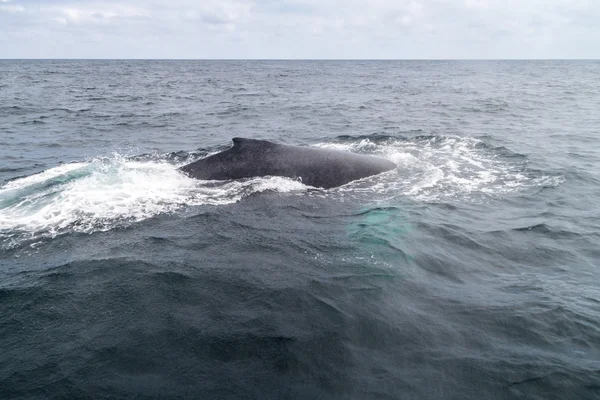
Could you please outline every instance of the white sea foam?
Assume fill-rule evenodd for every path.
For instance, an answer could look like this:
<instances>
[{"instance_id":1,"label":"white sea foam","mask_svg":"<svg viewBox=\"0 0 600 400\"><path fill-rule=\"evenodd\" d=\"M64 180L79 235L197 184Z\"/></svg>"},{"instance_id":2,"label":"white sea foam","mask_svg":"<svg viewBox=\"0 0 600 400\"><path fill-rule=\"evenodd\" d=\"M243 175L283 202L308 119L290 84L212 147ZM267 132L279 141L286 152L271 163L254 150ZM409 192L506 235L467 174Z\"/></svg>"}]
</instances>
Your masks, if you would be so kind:
<instances>
[{"instance_id":1,"label":"white sea foam","mask_svg":"<svg viewBox=\"0 0 600 400\"><path fill-rule=\"evenodd\" d=\"M392 138L376 143L367 139L355 142L341 143L320 143L314 146L370 154L389 159L398 165L398 169L369 180L374 184L365 186L361 181L345 185L337 190L358 192L375 190L385 197L394 196L407 196L419 201L432 202L457 200L464 201L479 201L493 197L518 192L530 187L555 186L561 183L565 178L527 171L524 161L516 155L512 158L502 155L498 150L487 147L482 141L475 138L446 136L448 137L421 137L401 140Z\"/></svg>"},{"instance_id":2,"label":"white sea foam","mask_svg":"<svg viewBox=\"0 0 600 400\"><path fill-rule=\"evenodd\" d=\"M87 163L68 164L55 167L37 174L11 181L0 188L0 234L6 237L19 233L55 235L67 230L86 232L110 229L124 222L140 221L162 213L172 212L184 206L209 204L216 205L235 202L252 193L267 191L287 192L308 189L303 183L279 177L269 177L227 182L211 182L192 179L179 172L175 166L169 163L152 161L147 162L131 161L117 156L110 159L97 160Z\"/></svg>"},{"instance_id":3,"label":"white sea foam","mask_svg":"<svg viewBox=\"0 0 600 400\"><path fill-rule=\"evenodd\" d=\"M59 176L67 174L70 172L78 170L88 165L88 163L72 163L61 165L30 176L20 178L10 182L3 186L1 190L3 191L20 189L37 184L42 183Z\"/></svg>"}]
</instances>

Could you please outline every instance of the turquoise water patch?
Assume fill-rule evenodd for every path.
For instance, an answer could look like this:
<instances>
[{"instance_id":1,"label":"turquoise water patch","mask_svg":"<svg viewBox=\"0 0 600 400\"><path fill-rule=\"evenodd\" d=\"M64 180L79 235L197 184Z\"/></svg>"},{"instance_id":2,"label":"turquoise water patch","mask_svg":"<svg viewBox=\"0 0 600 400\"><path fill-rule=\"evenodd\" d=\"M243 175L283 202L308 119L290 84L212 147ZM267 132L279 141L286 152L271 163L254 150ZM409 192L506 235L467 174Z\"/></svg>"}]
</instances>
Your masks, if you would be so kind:
<instances>
[{"instance_id":1,"label":"turquoise water patch","mask_svg":"<svg viewBox=\"0 0 600 400\"><path fill-rule=\"evenodd\" d=\"M377 206L363 209L353 216L353 219L347 227L346 231L349 238L356 243L356 248L366 255L371 259L378 260L390 266L394 265L401 261L409 262L413 259L407 244L406 240L413 228L409 222L405 213L400 207L394 206L386 206L388 207Z\"/></svg>"}]
</instances>

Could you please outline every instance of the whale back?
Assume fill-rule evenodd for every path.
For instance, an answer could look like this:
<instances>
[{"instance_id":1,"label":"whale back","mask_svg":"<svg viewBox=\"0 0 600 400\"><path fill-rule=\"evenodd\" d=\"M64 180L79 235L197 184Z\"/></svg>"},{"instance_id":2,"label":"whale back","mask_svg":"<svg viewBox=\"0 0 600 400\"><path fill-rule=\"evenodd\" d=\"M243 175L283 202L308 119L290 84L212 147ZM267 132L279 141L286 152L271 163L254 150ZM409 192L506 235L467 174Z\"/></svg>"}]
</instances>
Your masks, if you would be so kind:
<instances>
[{"instance_id":1,"label":"whale back","mask_svg":"<svg viewBox=\"0 0 600 400\"><path fill-rule=\"evenodd\" d=\"M189 164L180 169L184 172L195 179L216 180L223 180L247 178L261 176L282 176L299 180L308 185L316 187L327 188L339 186L354 180L377 174L393 169L397 166L390 161L374 157L335 150L284 145L278 144L263 140L240 138L233 138L233 146L229 149Z\"/></svg>"}]
</instances>

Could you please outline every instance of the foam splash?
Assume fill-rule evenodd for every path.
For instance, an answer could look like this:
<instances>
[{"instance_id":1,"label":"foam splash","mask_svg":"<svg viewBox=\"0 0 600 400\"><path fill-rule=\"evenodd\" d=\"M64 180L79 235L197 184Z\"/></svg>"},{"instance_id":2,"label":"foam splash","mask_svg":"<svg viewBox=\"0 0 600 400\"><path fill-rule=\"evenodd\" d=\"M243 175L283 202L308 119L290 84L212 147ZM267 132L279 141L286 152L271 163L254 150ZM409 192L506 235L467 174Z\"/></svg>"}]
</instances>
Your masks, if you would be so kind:
<instances>
[{"instance_id":1,"label":"foam splash","mask_svg":"<svg viewBox=\"0 0 600 400\"><path fill-rule=\"evenodd\" d=\"M287 192L307 189L300 182L278 177L271 177L225 182L211 182L192 179L179 172L176 165L159 161L132 161L117 155L109 159L94 160L90 162L61 165L31 176L17 179L0 187L0 242L6 242L21 237L55 236L67 231L86 232L103 231L125 224L143 220L159 214L168 213L190 205L215 205L233 203L252 193L267 191Z\"/></svg>"},{"instance_id":2,"label":"foam splash","mask_svg":"<svg viewBox=\"0 0 600 400\"><path fill-rule=\"evenodd\" d=\"M521 191L529 188L549 186L555 187L564 181L564 177L547 175L527 169L525 156L507 152L506 149L496 149L488 147L479 139L468 137L444 136L424 136L407 139L390 138L376 142L365 138L359 141L342 143L319 143L314 146L375 155L392 161L398 165L397 169L381 175L381 178L373 180L371 186L359 181L339 188L340 191L369 192L375 191L380 194L390 196L406 196L418 201L429 202L458 201L480 201Z\"/></svg>"}]
</instances>

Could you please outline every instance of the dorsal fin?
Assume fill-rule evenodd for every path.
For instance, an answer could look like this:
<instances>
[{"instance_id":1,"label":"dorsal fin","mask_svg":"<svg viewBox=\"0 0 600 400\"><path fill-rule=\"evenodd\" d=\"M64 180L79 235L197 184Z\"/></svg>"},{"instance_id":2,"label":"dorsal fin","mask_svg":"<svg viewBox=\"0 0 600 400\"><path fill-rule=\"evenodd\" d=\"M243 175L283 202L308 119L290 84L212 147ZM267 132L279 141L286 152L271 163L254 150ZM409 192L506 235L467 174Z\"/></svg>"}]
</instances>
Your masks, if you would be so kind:
<instances>
[{"instance_id":1,"label":"dorsal fin","mask_svg":"<svg viewBox=\"0 0 600 400\"><path fill-rule=\"evenodd\" d=\"M268 141L236 137L232 139L233 143L233 148L239 149L248 147L249 146L259 146L263 147L268 146L276 146L276 144Z\"/></svg>"}]
</instances>

